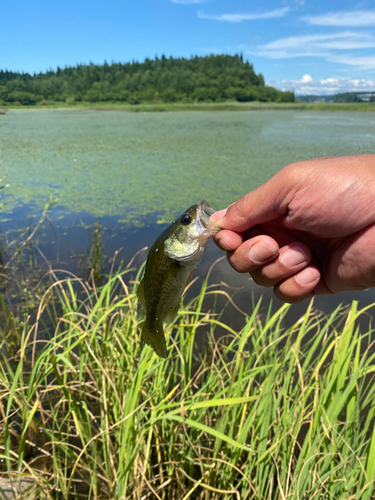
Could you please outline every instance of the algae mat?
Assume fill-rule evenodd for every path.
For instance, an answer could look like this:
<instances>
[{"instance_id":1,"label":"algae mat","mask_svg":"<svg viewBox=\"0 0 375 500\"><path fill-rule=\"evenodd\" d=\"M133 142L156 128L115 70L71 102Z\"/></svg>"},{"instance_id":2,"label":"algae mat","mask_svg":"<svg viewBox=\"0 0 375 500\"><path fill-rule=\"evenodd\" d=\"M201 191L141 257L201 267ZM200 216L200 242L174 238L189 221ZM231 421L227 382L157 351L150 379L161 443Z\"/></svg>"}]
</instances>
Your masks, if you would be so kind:
<instances>
[{"instance_id":1,"label":"algae mat","mask_svg":"<svg viewBox=\"0 0 375 500\"><path fill-rule=\"evenodd\" d=\"M124 113L114 111L14 110L0 117L0 178L7 176L3 183L8 185L2 192L3 218L18 206L27 204L31 210L40 211L51 194L56 198L61 215L84 212L100 217L110 214L128 225L152 224L159 220L169 220L188 206L204 198L217 209L225 206L266 180L287 163L323 155L349 154L375 151L375 117L366 113L326 113L299 111L276 111L169 113Z\"/></svg>"}]
</instances>

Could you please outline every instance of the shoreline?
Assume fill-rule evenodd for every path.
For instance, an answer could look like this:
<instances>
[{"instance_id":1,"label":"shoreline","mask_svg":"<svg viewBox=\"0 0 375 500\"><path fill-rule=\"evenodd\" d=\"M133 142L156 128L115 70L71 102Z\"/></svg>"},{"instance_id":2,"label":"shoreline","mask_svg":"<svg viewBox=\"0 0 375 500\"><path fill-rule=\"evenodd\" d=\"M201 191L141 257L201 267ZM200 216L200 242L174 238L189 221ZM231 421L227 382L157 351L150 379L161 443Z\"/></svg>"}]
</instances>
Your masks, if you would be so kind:
<instances>
[{"instance_id":1,"label":"shoreline","mask_svg":"<svg viewBox=\"0 0 375 500\"><path fill-rule=\"evenodd\" d=\"M82 102L75 104L57 103L45 105L14 105L6 106L2 105L0 114L6 114L7 111L22 110L73 110L82 111L86 110L99 111L145 112L165 112L198 111L246 111L285 110L338 111L352 111L375 112L375 103L302 103L250 102L244 103L234 102L212 103L148 103L132 105L125 103L115 103L105 102L91 103Z\"/></svg>"}]
</instances>

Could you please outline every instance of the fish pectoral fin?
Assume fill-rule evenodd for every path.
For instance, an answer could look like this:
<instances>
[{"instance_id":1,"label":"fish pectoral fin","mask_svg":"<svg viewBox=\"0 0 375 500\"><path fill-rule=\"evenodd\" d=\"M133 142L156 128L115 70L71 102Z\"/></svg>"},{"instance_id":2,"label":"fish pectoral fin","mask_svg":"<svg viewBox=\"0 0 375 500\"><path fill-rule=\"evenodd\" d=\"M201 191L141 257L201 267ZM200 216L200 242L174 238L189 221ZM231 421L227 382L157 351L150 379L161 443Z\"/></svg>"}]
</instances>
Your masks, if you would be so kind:
<instances>
[{"instance_id":1,"label":"fish pectoral fin","mask_svg":"<svg viewBox=\"0 0 375 500\"><path fill-rule=\"evenodd\" d=\"M144 283L144 278L142 278L142 279L139 285L138 284L137 295L138 299L144 308L145 306L145 302Z\"/></svg>"},{"instance_id":2,"label":"fish pectoral fin","mask_svg":"<svg viewBox=\"0 0 375 500\"><path fill-rule=\"evenodd\" d=\"M186 282L185 287L185 289L187 285L188 285L192 278L194 274L195 270L194 268L193 270L190 274L189 277Z\"/></svg>"},{"instance_id":3,"label":"fish pectoral fin","mask_svg":"<svg viewBox=\"0 0 375 500\"><path fill-rule=\"evenodd\" d=\"M167 315L164 321L165 321L165 323L169 324L173 323L178 313L181 302L178 302L176 306L172 308L170 312ZM185 287L189 284L195 271L195 269L194 269L189 276L189 277L186 282Z\"/></svg>"},{"instance_id":4,"label":"fish pectoral fin","mask_svg":"<svg viewBox=\"0 0 375 500\"><path fill-rule=\"evenodd\" d=\"M153 326L153 328L150 328L150 325L146 322L143 327L141 335L141 340L153 348L155 352L159 357L166 358L168 354L162 324Z\"/></svg>"},{"instance_id":5,"label":"fish pectoral fin","mask_svg":"<svg viewBox=\"0 0 375 500\"><path fill-rule=\"evenodd\" d=\"M171 310L167 315L164 321L165 321L165 323L169 324L173 323L178 313L178 312L180 305L180 301L176 306L171 309Z\"/></svg>"}]
</instances>

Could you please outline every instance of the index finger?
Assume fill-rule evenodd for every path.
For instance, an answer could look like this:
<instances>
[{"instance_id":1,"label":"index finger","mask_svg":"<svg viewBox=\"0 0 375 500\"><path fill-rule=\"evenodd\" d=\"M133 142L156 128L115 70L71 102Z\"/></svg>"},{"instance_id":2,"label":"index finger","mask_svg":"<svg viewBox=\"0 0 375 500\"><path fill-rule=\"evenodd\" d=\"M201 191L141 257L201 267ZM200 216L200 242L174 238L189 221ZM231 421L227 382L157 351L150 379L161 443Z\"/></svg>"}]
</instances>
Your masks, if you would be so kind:
<instances>
[{"instance_id":1,"label":"index finger","mask_svg":"<svg viewBox=\"0 0 375 500\"><path fill-rule=\"evenodd\" d=\"M268 181L254 190L250 192L231 205L226 209L217 212L211 216L211 222L216 226L221 228L239 232L243 232L255 226L275 219L286 214L288 210L288 202L287 197L288 189L288 185L283 182L283 175L278 173Z\"/></svg>"}]
</instances>

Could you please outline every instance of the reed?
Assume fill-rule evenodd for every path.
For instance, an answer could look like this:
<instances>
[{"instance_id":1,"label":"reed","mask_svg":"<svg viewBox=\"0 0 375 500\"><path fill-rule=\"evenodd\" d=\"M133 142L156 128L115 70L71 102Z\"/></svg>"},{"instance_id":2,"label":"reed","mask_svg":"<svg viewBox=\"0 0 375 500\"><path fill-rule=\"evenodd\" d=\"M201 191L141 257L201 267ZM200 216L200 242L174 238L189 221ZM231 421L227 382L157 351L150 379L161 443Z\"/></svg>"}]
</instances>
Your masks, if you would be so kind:
<instances>
[{"instance_id":1,"label":"reed","mask_svg":"<svg viewBox=\"0 0 375 500\"><path fill-rule=\"evenodd\" d=\"M128 269L110 276L101 288L70 275L59 279L51 271L51 281L40 300L36 317L17 324L20 345L12 357L4 348L0 367L1 469L3 478L19 488L29 478L25 498L56 499L160 499L164 500L211 499L371 499L375 480L374 369L373 329L360 330L359 321L375 305L361 310L355 301L346 312L338 308L327 318L314 312L312 301L304 317L288 328L285 321L289 305L261 316L259 300L240 333L222 322L218 311L207 309L208 299L226 295L225 291L209 286L207 279L203 282L200 295L183 306L174 325L166 330L170 353L168 359L159 359L150 348L139 343L143 314L138 308L136 290L142 271ZM207 349L197 351L194 347L197 330L207 336Z\"/></svg>"},{"instance_id":2,"label":"reed","mask_svg":"<svg viewBox=\"0 0 375 500\"><path fill-rule=\"evenodd\" d=\"M100 284L103 277L103 254L102 244L103 228L97 220L94 224L92 234L92 244L90 248L88 248L88 267L89 273L93 273L94 278L96 282Z\"/></svg>"}]
</instances>

